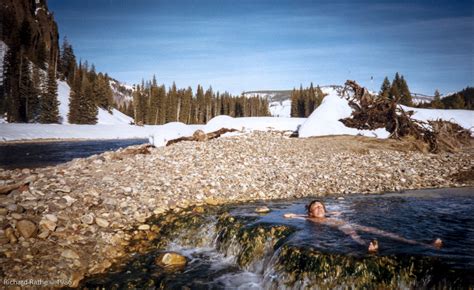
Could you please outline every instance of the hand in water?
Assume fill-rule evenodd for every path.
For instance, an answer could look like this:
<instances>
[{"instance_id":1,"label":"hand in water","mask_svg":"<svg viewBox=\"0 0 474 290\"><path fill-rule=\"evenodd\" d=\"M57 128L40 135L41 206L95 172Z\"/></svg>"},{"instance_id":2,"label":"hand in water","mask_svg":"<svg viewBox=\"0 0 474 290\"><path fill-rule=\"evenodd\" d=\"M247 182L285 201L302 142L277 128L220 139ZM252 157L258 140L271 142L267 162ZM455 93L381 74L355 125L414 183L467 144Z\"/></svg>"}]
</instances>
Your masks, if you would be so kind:
<instances>
[{"instance_id":1,"label":"hand in water","mask_svg":"<svg viewBox=\"0 0 474 290\"><path fill-rule=\"evenodd\" d=\"M439 238L437 238L433 243L432 245L437 249L441 249L441 248L443 245L443 241Z\"/></svg>"},{"instance_id":2,"label":"hand in water","mask_svg":"<svg viewBox=\"0 0 474 290\"><path fill-rule=\"evenodd\" d=\"M375 240L372 240L369 244L368 251L369 253L373 253L377 252L379 247L378 245L378 241L374 239Z\"/></svg>"},{"instance_id":3,"label":"hand in water","mask_svg":"<svg viewBox=\"0 0 474 290\"><path fill-rule=\"evenodd\" d=\"M292 218L296 217L296 214L290 213L286 213L282 216L285 218Z\"/></svg>"}]
</instances>

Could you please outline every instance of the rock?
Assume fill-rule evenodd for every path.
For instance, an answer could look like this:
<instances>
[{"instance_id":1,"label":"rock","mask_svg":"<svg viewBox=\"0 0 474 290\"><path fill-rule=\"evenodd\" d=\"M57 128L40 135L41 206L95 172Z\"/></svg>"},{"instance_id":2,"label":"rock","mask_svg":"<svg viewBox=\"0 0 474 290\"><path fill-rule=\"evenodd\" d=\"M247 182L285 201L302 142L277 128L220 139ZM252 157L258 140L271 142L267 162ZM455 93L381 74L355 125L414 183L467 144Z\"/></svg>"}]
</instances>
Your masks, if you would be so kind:
<instances>
[{"instance_id":1,"label":"rock","mask_svg":"<svg viewBox=\"0 0 474 290\"><path fill-rule=\"evenodd\" d=\"M208 138L207 134L202 130L198 129L200 130L196 130L193 134L193 140L201 142L207 140Z\"/></svg>"},{"instance_id":2,"label":"rock","mask_svg":"<svg viewBox=\"0 0 474 290\"><path fill-rule=\"evenodd\" d=\"M159 208L157 208L153 210L153 213L156 215L158 215L166 212L166 209L161 207Z\"/></svg>"},{"instance_id":3,"label":"rock","mask_svg":"<svg viewBox=\"0 0 474 290\"><path fill-rule=\"evenodd\" d=\"M8 211L6 208L0 207L0 216L4 216L7 215Z\"/></svg>"},{"instance_id":4,"label":"rock","mask_svg":"<svg viewBox=\"0 0 474 290\"><path fill-rule=\"evenodd\" d=\"M21 220L16 223L16 228L20 234L22 236L26 239L33 237L37 230L36 224L32 222L32 221L24 219L25 220Z\"/></svg>"},{"instance_id":5,"label":"rock","mask_svg":"<svg viewBox=\"0 0 474 290\"><path fill-rule=\"evenodd\" d=\"M95 220L96 224L101 227L106 228L109 226L109 222L105 219L97 217Z\"/></svg>"},{"instance_id":6,"label":"rock","mask_svg":"<svg viewBox=\"0 0 474 290\"><path fill-rule=\"evenodd\" d=\"M57 188L56 191L59 192L69 193L71 192L71 188L67 186L63 186L65 187Z\"/></svg>"},{"instance_id":7,"label":"rock","mask_svg":"<svg viewBox=\"0 0 474 290\"><path fill-rule=\"evenodd\" d=\"M8 227L9 228L5 229L5 233L4 234L5 236L9 241L12 244L16 243L18 241L13 229L14 228Z\"/></svg>"},{"instance_id":8,"label":"rock","mask_svg":"<svg viewBox=\"0 0 474 290\"><path fill-rule=\"evenodd\" d=\"M23 218L23 216L21 214L17 213L13 213L12 212L11 217L17 220L19 220Z\"/></svg>"},{"instance_id":9,"label":"rock","mask_svg":"<svg viewBox=\"0 0 474 290\"><path fill-rule=\"evenodd\" d=\"M218 205L220 204L219 201L216 200L212 198L207 198L205 201L206 204L216 206L214 205Z\"/></svg>"},{"instance_id":10,"label":"rock","mask_svg":"<svg viewBox=\"0 0 474 290\"><path fill-rule=\"evenodd\" d=\"M62 258L63 257L69 259L79 259L79 255L74 251L70 249L67 249L65 250L61 253Z\"/></svg>"},{"instance_id":11,"label":"rock","mask_svg":"<svg viewBox=\"0 0 474 290\"><path fill-rule=\"evenodd\" d=\"M39 233L37 237L41 239L45 239L50 235L50 231L48 230L43 230L43 231Z\"/></svg>"},{"instance_id":12,"label":"rock","mask_svg":"<svg viewBox=\"0 0 474 290\"><path fill-rule=\"evenodd\" d=\"M53 214L46 214L45 216L44 214L44 219L45 219L52 222L56 223L58 220L57 216Z\"/></svg>"},{"instance_id":13,"label":"rock","mask_svg":"<svg viewBox=\"0 0 474 290\"><path fill-rule=\"evenodd\" d=\"M255 210L256 213L266 213L270 212L270 209L268 207L264 206L260 207L257 207Z\"/></svg>"},{"instance_id":14,"label":"rock","mask_svg":"<svg viewBox=\"0 0 474 290\"><path fill-rule=\"evenodd\" d=\"M186 257L174 252L166 252L168 253L163 253L156 257L155 262L158 265L164 267L183 267L186 265L187 261Z\"/></svg>"},{"instance_id":15,"label":"rock","mask_svg":"<svg viewBox=\"0 0 474 290\"><path fill-rule=\"evenodd\" d=\"M150 230L150 226L147 224L143 224L139 226L138 229L139 230Z\"/></svg>"},{"instance_id":16,"label":"rock","mask_svg":"<svg viewBox=\"0 0 474 290\"><path fill-rule=\"evenodd\" d=\"M86 214L81 217L81 222L85 224L90 225L94 222L94 216L91 214Z\"/></svg>"},{"instance_id":17,"label":"rock","mask_svg":"<svg viewBox=\"0 0 474 290\"><path fill-rule=\"evenodd\" d=\"M40 222L39 224L41 228L45 229L46 230L50 230L48 231L54 232L57 226L56 222L54 222L44 217ZM56 220L57 222L57 217Z\"/></svg>"}]
</instances>

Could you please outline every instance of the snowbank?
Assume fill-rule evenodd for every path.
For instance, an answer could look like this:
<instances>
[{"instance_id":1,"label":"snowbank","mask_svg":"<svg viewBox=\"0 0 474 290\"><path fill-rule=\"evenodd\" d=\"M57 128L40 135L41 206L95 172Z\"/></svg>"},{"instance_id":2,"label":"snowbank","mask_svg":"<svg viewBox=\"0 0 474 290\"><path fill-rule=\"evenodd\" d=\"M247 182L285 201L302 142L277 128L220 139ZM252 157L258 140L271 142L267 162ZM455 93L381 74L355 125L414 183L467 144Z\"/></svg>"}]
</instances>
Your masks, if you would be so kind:
<instances>
[{"instance_id":1,"label":"snowbank","mask_svg":"<svg viewBox=\"0 0 474 290\"><path fill-rule=\"evenodd\" d=\"M152 133L155 126L146 126L142 127L122 124L108 125L101 124L93 125L58 124L35 124L13 123L9 123L5 124L0 124L0 140L3 141L22 140L45 139L117 139L140 138L147 138Z\"/></svg>"},{"instance_id":2,"label":"snowbank","mask_svg":"<svg viewBox=\"0 0 474 290\"><path fill-rule=\"evenodd\" d=\"M153 127L152 131L149 137L149 143L157 147L165 146L168 141L182 137L187 137L192 136L196 128L192 127L180 122L173 122L158 126L149 126Z\"/></svg>"},{"instance_id":3,"label":"snowbank","mask_svg":"<svg viewBox=\"0 0 474 290\"><path fill-rule=\"evenodd\" d=\"M235 129L242 131L251 131L253 130L268 131L272 130L277 131L296 131L299 125L301 125L307 118L294 118L272 117L249 117L233 118L225 115L221 115L214 118L209 121L202 129L207 133L212 132L218 130L222 128Z\"/></svg>"},{"instance_id":4,"label":"snowbank","mask_svg":"<svg viewBox=\"0 0 474 290\"><path fill-rule=\"evenodd\" d=\"M382 138L386 138L390 135L385 129L369 130L361 130L346 127L343 123L338 120L349 117L351 115L352 111L346 99L340 97L336 90L332 88L323 88L323 92L327 94L320 105L308 118L301 126L299 130L299 137L323 136L328 135L359 135Z\"/></svg>"},{"instance_id":5,"label":"snowbank","mask_svg":"<svg viewBox=\"0 0 474 290\"><path fill-rule=\"evenodd\" d=\"M285 101L277 102L272 102L269 104L269 108L271 116L278 117L291 117L291 100L283 100Z\"/></svg>"},{"instance_id":6,"label":"snowbank","mask_svg":"<svg viewBox=\"0 0 474 290\"><path fill-rule=\"evenodd\" d=\"M405 111L414 111L414 115L411 117L417 120L424 121L442 119L442 120L451 121L458 124L464 128L472 130L474 127L474 111L470 110L464 110L442 109L423 109L401 106Z\"/></svg>"}]
</instances>

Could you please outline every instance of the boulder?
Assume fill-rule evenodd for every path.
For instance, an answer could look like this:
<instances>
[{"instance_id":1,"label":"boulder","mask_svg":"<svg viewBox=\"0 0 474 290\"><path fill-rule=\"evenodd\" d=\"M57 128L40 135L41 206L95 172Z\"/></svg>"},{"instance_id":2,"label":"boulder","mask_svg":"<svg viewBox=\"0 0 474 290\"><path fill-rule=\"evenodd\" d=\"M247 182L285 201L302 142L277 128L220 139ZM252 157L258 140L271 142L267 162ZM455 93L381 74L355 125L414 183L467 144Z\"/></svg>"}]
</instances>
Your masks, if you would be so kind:
<instances>
[{"instance_id":1,"label":"boulder","mask_svg":"<svg viewBox=\"0 0 474 290\"><path fill-rule=\"evenodd\" d=\"M186 257L174 252L168 252L160 254L155 260L155 263L160 266L165 267L183 267L186 265L187 261Z\"/></svg>"},{"instance_id":2,"label":"boulder","mask_svg":"<svg viewBox=\"0 0 474 290\"><path fill-rule=\"evenodd\" d=\"M193 137L194 141L200 141L198 142L205 141L209 138L208 137L207 134L202 130L197 130L193 133Z\"/></svg>"},{"instance_id":3,"label":"boulder","mask_svg":"<svg viewBox=\"0 0 474 290\"><path fill-rule=\"evenodd\" d=\"M266 213L270 212L270 210L267 206L263 206L261 207L257 207L255 210L256 213Z\"/></svg>"}]
</instances>

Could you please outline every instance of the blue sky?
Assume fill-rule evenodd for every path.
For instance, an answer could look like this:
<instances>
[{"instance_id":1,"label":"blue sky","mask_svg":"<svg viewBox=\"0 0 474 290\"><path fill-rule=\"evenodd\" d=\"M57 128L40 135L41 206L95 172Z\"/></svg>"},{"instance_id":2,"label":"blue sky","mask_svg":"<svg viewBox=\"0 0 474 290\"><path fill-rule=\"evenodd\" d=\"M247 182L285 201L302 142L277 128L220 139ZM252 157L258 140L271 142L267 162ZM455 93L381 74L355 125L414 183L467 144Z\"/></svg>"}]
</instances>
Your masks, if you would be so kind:
<instances>
[{"instance_id":1,"label":"blue sky","mask_svg":"<svg viewBox=\"0 0 474 290\"><path fill-rule=\"evenodd\" d=\"M174 80L179 87L192 86L194 90L198 83L222 91L226 90L238 94L245 90L268 89L289 89L312 82L316 84L343 84L346 79L354 79L371 89L378 91L385 75L391 79L397 71L405 76L412 92L432 94L437 87L443 93L455 91L474 84L474 30L473 1L302 1L257 1L237 0L233 1L181 0L168 1L148 0L49 0L48 4L58 22L61 38L66 35L73 46L77 57L95 64L97 70L109 73L112 77L131 84L140 82L142 78L149 79L155 74L159 82L170 85Z\"/></svg>"}]
</instances>

